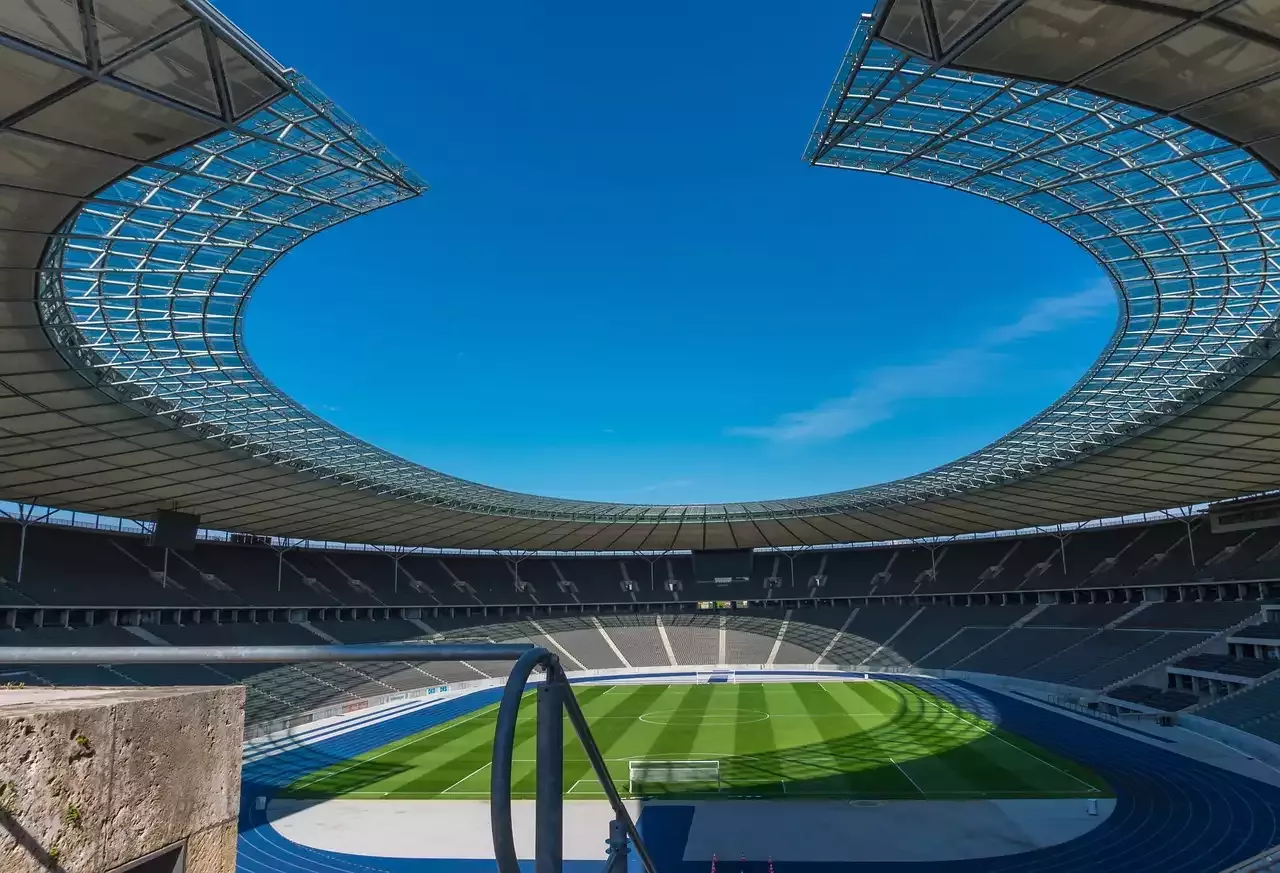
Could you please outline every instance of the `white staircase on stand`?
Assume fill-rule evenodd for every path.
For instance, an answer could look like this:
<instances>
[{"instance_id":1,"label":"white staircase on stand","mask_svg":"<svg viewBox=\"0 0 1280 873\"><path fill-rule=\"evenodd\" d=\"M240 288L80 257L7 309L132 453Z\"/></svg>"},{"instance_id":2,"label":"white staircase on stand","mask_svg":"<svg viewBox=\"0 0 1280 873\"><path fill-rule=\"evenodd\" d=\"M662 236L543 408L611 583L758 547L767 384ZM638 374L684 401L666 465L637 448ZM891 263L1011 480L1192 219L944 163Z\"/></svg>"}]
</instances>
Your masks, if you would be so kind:
<instances>
[{"instance_id":1,"label":"white staircase on stand","mask_svg":"<svg viewBox=\"0 0 1280 873\"><path fill-rule=\"evenodd\" d=\"M871 654L858 665L859 670L865 665L873 661L880 652L891 645L903 631L915 621L918 617L924 613L926 607L920 607L917 611L910 616L891 636L873 650Z\"/></svg>"},{"instance_id":2,"label":"white staircase on stand","mask_svg":"<svg viewBox=\"0 0 1280 873\"><path fill-rule=\"evenodd\" d=\"M599 632L610 649L613 653L625 667L630 668L633 666L629 661L610 636L597 616L591 616L591 621Z\"/></svg>"},{"instance_id":3,"label":"white staircase on stand","mask_svg":"<svg viewBox=\"0 0 1280 873\"><path fill-rule=\"evenodd\" d=\"M849 627L859 612L860 607L855 607L832 638L827 644L819 656L813 661L814 665L819 665L825 660L847 631Z\"/></svg>"},{"instance_id":4,"label":"white staircase on stand","mask_svg":"<svg viewBox=\"0 0 1280 873\"><path fill-rule=\"evenodd\" d=\"M671 666L679 666L664 623L661 614L657 618L657 628L664 649L668 657Z\"/></svg>"},{"instance_id":5,"label":"white staircase on stand","mask_svg":"<svg viewBox=\"0 0 1280 873\"><path fill-rule=\"evenodd\" d=\"M794 610L788 609L785 614L778 633L766 662L766 666L771 666L775 664L777 655L786 633Z\"/></svg>"}]
</instances>

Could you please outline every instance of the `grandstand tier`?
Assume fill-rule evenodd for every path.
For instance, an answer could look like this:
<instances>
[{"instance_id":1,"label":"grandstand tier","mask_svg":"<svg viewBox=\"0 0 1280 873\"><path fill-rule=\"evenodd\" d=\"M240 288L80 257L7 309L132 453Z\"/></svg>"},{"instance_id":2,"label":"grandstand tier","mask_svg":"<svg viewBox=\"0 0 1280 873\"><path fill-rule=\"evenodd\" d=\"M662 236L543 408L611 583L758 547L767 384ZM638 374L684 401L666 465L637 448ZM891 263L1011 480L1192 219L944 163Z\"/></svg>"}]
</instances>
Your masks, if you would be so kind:
<instances>
[{"instance_id":1,"label":"grandstand tier","mask_svg":"<svg viewBox=\"0 0 1280 873\"><path fill-rule=\"evenodd\" d=\"M1205 603L1204 611L1184 617L1186 629L1213 630L1232 622L1240 610L1232 601L1260 599L1280 576L1280 528L1253 533L1258 550L1236 554L1229 566L1213 560L1240 537L1212 534L1204 516L1191 522L1162 522L1078 531L1060 545L1054 566L1063 571L1031 578L1013 572L1015 557L1035 538L974 539L946 544L942 562L951 569L934 577L927 572L942 550L923 544L835 549L801 554L758 552L753 556L756 569L749 581L709 586L694 581L688 556L668 556L657 561L621 559L618 556L526 556L517 562L501 556L382 552L201 541L191 552L171 552L149 545L145 535L31 523L0 523L0 606L310 607L344 609L419 606L450 611L469 607L572 607L581 604L665 603L703 601L813 601L864 598L883 604L901 599L1020 605L1053 603L1057 608L1032 618L1033 625L1096 626L1120 618L1128 605L1146 600L1196 600ZM1160 572L1096 572L1099 554L1121 549L1126 559L1144 565L1161 554ZM1189 546L1175 535L1193 529L1201 539L1193 561ZM1161 549L1188 548L1185 566L1168 564L1169 554ZM1157 622L1163 606L1135 617ZM664 586L669 579L682 583L675 593ZM806 572L822 575L821 587ZM1130 620L1125 627L1150 627Z\"/></svg>"}]
</instances>

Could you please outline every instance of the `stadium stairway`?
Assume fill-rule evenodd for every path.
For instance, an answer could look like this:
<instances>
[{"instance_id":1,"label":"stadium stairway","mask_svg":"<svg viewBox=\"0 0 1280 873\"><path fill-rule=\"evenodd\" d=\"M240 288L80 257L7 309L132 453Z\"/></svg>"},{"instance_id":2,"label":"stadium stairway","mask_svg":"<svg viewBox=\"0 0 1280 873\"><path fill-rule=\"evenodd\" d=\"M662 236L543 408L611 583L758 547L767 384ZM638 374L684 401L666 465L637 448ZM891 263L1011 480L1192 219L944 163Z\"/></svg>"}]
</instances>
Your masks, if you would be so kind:
<instances>
[{"instance_id":1,"label":"stadium stairway","mask_svg":"<svg viewBox=\"0 0 1280 873\"><path fill-rule=\"evenodd\" d=\"M913 683L1042 746L1093 768L1114 788L1117 800L1113 814L1089 834L1056 846L1004 857L933 863L855 863L834 865L772 861L774 873L832 873L833 867L852 873L1214 873L1280 843L1280 788L1226 771L1090 721L1069 717L1019 699L963 683L921 679ZM268 796L309 773L476 711L498 700L497 688L416 709L379 721L377 712L360 718L364 725L348 732L321 736L316 742L250 760L245 765L238 871L247 873L490 873L492 861L445 861L357 856L312 849L284 839L255 807L254 797ZM685 805L647 806L639 821L662 873L706 873L705 861L683 861L683 844L693 817ZM769 873L770 863L765 858L732 863L744 873ZM566 873L599 873L599 862L566 862Z\"/></svg>"}]
</instances>

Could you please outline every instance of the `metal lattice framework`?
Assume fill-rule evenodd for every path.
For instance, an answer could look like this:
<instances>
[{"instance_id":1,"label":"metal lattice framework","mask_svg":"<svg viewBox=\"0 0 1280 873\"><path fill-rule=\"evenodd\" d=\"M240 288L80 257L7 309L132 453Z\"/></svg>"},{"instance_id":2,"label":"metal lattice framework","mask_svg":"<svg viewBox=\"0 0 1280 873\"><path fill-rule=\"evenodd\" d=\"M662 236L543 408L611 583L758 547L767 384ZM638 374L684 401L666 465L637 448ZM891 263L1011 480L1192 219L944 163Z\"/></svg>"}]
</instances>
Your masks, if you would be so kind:
<instances>
[{"instance_id":1,"label":"metal lattice framework","mask_svg":"<svg viewBox=\"0 0 1280 873\"><path fill-rule=\"evenodd\" d=\"M1253 1L1172 4L1129 0L887 0L861 22L806 155L812 163L906 176L997 199L1049 223L1089 249L1113 278L1122 310L1118 329L1100 359L1064 398L1010 435L959 461L899 482L802 498L739 504L660 506L582 502L513 493L460 479L408 462L340 431L285 396L254 367L241 342L244 305L259 279L286 250L331 225L422 193L423 182L298 74L285 70L202 0L36 0L18 7L0 6L0 75L17 84L0 99L0 183L26 198L0 229L0 252L13 251L14 269L29 270L39 332L31 330L20 285L0 285L0 331L21 354L0 358L0 496L102 512L137 513L164 503L202 511L208 523L259 533L458 547L602 549L794 545L959 533L1116 515L1265 490L1280 482L1280 387L1270 376L1280 296L1273 277L1278 110L1270 99L1280 74L1280 25ZM46 240L34 264L24 265L32 238Z\"/></svg>"},{"instance_id":2,"label":"metal lattice framework","mask_svg":"<svg viewBox=\"0 0 1280 873\"><path fill-rule=\"evenodd\" d=\"M1106 445L1203 397L1272 358L1280 304L1274 236L1280 225L1280 189L1271 169L1243 148L1166 114L1070 87L954 69L872 37L877 20L867 16L861 23L805 157L816 165L892 174L950 187L1006 203L1055 227L1092 252L1116 285L1121 305L1120 325L1099 359L1068 393L1040 415L977 454L897 484L937 493L1016 478Z\"/></svg>"}]
</instances>

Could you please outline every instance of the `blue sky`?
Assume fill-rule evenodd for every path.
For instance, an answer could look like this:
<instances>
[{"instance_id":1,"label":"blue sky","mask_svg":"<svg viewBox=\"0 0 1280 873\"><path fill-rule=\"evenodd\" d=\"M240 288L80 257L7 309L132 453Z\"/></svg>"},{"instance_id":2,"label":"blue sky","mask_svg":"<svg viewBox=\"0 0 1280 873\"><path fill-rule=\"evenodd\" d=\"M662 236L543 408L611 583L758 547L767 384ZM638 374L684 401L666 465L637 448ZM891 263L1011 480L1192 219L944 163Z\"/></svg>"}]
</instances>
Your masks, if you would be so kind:
<instances>
[{"instance_id":1,"label":"blue sky","mask_svg":"<svg viewBox=\"0 0 1280 873\"><path fill-rule=\"evenodd\" d=\"M686 503L762 499L841 489L912 474L972 451L1033 415L1071 385L1104 346L1116 322L1115 300L1099 266L1071 241L1008 207L911 181L809 167L799 158L862 7L844 2L782 3L770 0L657 1L637 7L574 1L382 4L365 17L347 0L219 0L218 6L281 61L305 73L433 185L423 197L332 229L286 256L257 289L246 316L248 349L267 375L305 405L362 438L445 472L507 488L585 499Z\"/></svg>"}]
</instances>

